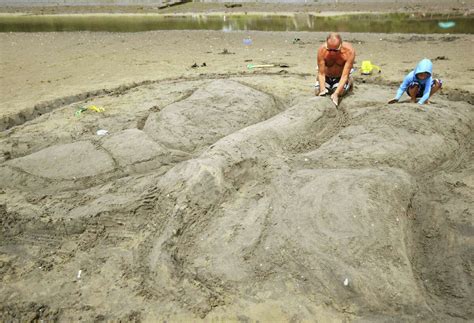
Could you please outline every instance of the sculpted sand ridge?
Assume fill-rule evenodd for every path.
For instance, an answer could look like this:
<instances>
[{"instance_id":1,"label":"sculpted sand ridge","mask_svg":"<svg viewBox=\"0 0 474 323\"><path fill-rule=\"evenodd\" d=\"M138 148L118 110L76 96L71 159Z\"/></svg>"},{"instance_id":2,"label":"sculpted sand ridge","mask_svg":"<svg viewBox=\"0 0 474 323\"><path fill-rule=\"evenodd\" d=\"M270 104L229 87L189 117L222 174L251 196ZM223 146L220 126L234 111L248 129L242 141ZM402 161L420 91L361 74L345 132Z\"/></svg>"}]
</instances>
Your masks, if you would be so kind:
<instances>
[{"instance_id":1,"label":"sculpted sand ridge","mask_svg":"<svg viewBox=\"0 0 474 323\"><path fill-rule=\"evenodd\" d=\"M5 160L0 164L2 229L0 307L5 317L75 320L123 319L222 320L345 320L379 321L389 319L421 321L460 319L473 320L470 257L474 184L472 149L474 113L470 104L438 96L432 105L386 104L394 89L374 84L359 84L337 110L328 98L313 96L304 77L293 75L257 75L246 77L157 82L63 106L7 131L0 143ZM103 113L86 112L78 118L74 113L79 106L95 104L107 108ZM109 135L97 136L97 129L108 129Z\"/></svg>"}]
</instances>

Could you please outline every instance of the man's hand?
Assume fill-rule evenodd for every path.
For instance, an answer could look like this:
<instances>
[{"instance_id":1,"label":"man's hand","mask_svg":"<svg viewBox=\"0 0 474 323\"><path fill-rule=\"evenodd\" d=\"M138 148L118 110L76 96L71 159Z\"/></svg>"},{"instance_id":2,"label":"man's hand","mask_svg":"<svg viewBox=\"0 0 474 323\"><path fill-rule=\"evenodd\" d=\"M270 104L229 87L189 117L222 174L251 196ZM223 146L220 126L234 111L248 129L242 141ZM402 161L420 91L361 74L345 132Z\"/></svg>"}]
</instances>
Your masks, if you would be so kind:
<instances>
[{"instance_id":1,"label":"man's hand","mask_svg":"<svg viewBox=\"0 0 474 323\"><path fill-rule=\"evenodd\" d=\"M318 95L321 96L326 96L324 95L328 94L329 91L325 88L324 88L322 89L321 89Z\"/></svg>"},{"instance_id":2,"label":"man's hand","mask_svg":"<svg viewBox=\"0 0 474 323\"><path fill-rule=\"evenodd\" d=\"M331 95L331 99L332 101L336 106L337 107L339 103L339 95L337 93L334 93Z\"/></svg>"},{"instance_id":3,"label":"man's hand","mask_svg":"<svg viewBox=\"0 0 474 323\"><path fill-rule=\"evenodd\" d=\"M388 100L388 104L393 104L398 102L398 99L394 99L396 98L392 99L389 101Z\"/></svg>"}]
</instances>

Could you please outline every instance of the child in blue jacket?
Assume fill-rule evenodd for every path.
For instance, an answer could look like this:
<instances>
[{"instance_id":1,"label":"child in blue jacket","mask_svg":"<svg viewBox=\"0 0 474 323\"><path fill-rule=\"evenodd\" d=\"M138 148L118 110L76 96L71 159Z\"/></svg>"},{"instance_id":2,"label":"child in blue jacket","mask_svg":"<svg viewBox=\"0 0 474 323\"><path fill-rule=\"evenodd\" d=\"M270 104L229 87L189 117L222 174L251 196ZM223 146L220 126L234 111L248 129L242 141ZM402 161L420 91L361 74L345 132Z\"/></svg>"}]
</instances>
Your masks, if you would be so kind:
<instances>
[{"instance_id":1,"label":"child in blue jacket","mask_svg":"<svg viewBox=\"0 0 474 323\"><path fill-rule=\"evenodd\" d=\"M390 104L398 102L405 90L410 97L412 102L416 102L416 98L420 98L417 104L429 103L428 99L442 87L442 81L439 79L433 79L432 72L433 65L431 61L425 58L419 62L415 69L406 76L398 90L395 98L387 102Z\"/></svg>"}]
</instances>

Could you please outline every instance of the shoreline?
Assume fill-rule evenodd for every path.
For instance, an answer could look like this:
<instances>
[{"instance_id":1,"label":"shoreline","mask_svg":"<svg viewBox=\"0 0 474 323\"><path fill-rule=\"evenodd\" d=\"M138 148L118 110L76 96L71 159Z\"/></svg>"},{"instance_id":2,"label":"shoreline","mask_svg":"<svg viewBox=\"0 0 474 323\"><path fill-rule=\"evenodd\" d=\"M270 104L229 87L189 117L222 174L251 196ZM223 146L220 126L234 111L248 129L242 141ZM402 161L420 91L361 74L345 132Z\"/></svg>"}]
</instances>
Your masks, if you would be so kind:
<instances>
[{"instance_id":1,"label":"shoreline","mask_svg":"<svg viewBox=\"0 0 474 323\"><path fill-rule=\"evenodd\" d=\"M45 17L60 17L79 16L90 17L113 16L140 17L141 16L147 17L151 16L164 17L183 17L200 15L198 16L254 16L273 16L292 17L300 15L305 15L319 17L333 17L357 15L371 15L378 16L401 15L414 15L414 13L388 12L381 11L377 12L363 11L334 11L320 12L316 11L312 12L282 12L254 11L251 12L239 11L228 12L224 11L215 11L211 12L183 12L161 13L150 12L142 13L108 13L104 12L74 13L56 13L34 14L26 12L0 12L0 16L10 17L11 16L22 16ZM443 17L447 14L439 13L430 13L430 16L420 14L417 18ZM472 17L474 13L468 14L459 14L449 15L449 18L454 18Z\"/></svg>"},{"instance_id":2,"label":"shoreline","mask_svg":"<svg viewBox=\"0 0 474 323\"><path fill-rule=\"evenodd\" d=\"M10 32L0 33L0 47L3 57L1 78L3 103L0 116L16 114L32 109L37 104L100 89L114 88L125 84L176 77L225 73L249 73L245 69L247 59L255 63L284 62L289 64L288 72L295 74L315 74L315 51L328 32L302 31L242 31L204 30L164 30L125 32L84 31L66 32ZM188 3L163 9L151 6L102 6L16 7L0 6L0 15L6 17L30 15L51 16L119 17L123 16L172 17L197 15L218 16L259 15L296 17L300 15L313 15L318 18L345 15L359 15L410 14L422 16L427 13L454 14L458 17L474 14L470 1L462 3L451 0L446 2L434 4L426 1L387 3L373 3L369 2L328 4L267 4L243 3L239 7L226 8L224 3ZM344 39L354 43L358 54L357 61L370 60L383 68L382 78L391 82L400 82L407 69L412 67L420 58L443 59L435 63L436 70L445 81L445 90L466 91L470 96L474 91L472 84L474 60L465 54L471 50L474 42L474 36L469 34L439 34L342 32ZM253 46L243 46L242 39L250 35L253 40ZM207 62L208 68L191 68L192 64ZM233 55L221 55L225 48ZM292 43L294 39L301 39L300 43Z\"/></svg>"},{"instance_id":3,"label":"shoreline","mask_svg":"<svg viewBox=\"0 0 474 323\"><path fill-rule=\"evenodd\" d=\"M474 14L474 1L459 2L454 0L443 1L442 3L433 3L429 1L419 1L381 2L362 1L355 3L346 2L332 3L314 3L310 4L302 3L291 4L279 3L214 3L192 2L161 7L152 4L142 5L67 5L60 6L54 5L34 5L24 6L0 5L0 13L48 14L83 13L209 13L220 12L226 14L239 12L248 13L316 13L325 15L355 13L405 13L414 14L419 13L469 15Z\"/></svg>"}]
</instances>

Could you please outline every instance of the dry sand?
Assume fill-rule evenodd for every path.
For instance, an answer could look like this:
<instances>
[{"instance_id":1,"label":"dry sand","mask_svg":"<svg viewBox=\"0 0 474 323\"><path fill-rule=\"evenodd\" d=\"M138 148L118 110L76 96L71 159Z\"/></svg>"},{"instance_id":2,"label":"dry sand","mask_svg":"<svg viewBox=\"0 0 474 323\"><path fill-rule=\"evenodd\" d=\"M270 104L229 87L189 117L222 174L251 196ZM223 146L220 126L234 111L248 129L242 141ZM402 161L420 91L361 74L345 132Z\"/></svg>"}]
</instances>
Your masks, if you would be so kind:
<instances>
[{"instance_id":1,"label":"dry sand","mask_svg":"<svg viewBox=\"0 0 474 323\"><path fill-rule=\"evenodd\" d=\"M472 49L473 35L343 34L357 49L359 63L366 58L381 66L382 74L366 77L357 74L355 91L336 109L328 98L314 97L315 50L326 35L322 33L159 31L127 34L97 33L66 33L0 34L2 59L2 124L0 178L0 278L1 320L25 320L98 321L104 320L149 321L338 321L466 321L474 319L472 286L474 189ZM406 103L386 105L406 72L425 56L434 60L434 74L445 81L444 93L433 98L433 104L422 106ZM290 67L248 71L245 66L250 63L286 63ZM73 115L82 106L103 106L105 111ZM246 48L241 40L250 34L254 43ZM107 129L108 136L95 135L98 129Z\"/></svg>"},{"instance_id":2,"label":"dry sand","mask_svg":"<svg viewBox=\"0 0 474 323\"><path fill-rule=\"evenodd\" d=\"M316 70L316 49L325 38L326 33L295 32L232 32L228 33L212 31L156 31L135 33L10 33L0 34L0 50L2 54L1 93L2 101L0 130L29 118L35 113L34 105L48 105L52 100L69 97L71 103L78 94L105 89L114 89L123 85L148 81L197 78L207 75L234 75L255 73L246 69L247 64L285 63L291 66L284 71L307 77L308 91L314 83ZM358 63L368 59L382 68L380 82L394 85L390 91L394 92L406 73L413 68L420 59L427 57L434 60L434 74L445 81L446 94L454 94L464 90L473 93L474 59L470 53L474 45L474 35L434 35L349 33L342 36L356 47ZM253 41L252 46L244 46L243 39L249 35ZM265 69L265 72L279 73L280 68ZM201 65L205 62L207 67L191 68L194 63ZM293 44L295 37L302 41ZM225 49L232 54L223 55ZM12 122L8 117L20 119ZM42 113L50 108L42 107Z\"/></svg>"}]
</instances>

